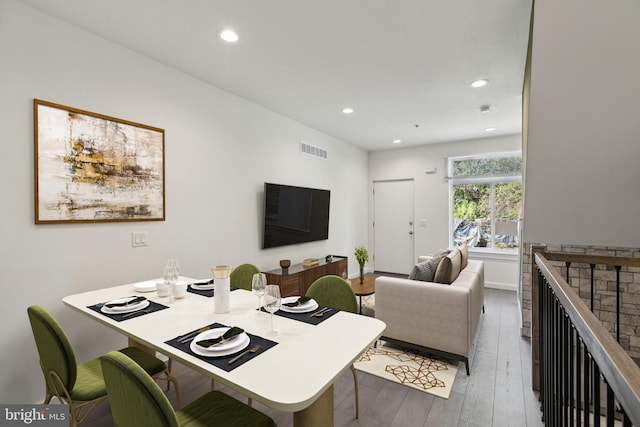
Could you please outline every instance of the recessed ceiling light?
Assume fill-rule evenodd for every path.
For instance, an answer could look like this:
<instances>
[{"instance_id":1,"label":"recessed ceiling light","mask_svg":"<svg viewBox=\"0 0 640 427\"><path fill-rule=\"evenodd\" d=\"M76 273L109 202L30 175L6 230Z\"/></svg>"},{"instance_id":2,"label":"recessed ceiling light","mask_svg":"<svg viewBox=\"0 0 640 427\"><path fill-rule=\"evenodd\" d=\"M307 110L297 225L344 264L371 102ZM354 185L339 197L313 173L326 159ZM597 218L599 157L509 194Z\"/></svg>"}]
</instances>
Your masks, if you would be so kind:
<instances>
[{"instance_id":1,"label":"recessed ceiling light","mask_svg":"<svg viewBox=\"0 0 640 427\"><path fill-rule=\"evenodd\" d=\"M395 139L392 141L394 144L398 144L402 142L400 139Z\"/></svg>"},{"instance_id":2,"label":"recessed ceiling light","mask_svg":"<svg viewBox=\"0 0 640 427\"><path fill-rule=\"evenodd\" d=\"M480 80L476 80L471 83L471 86L475 88L479 88L484 86L488 84L489 80L485 79L478 79Z\"/></svg>"},{"instance_id":3,"label":"recessed ceiling light","mask_svg":"<svg viewBox=\"0 0 640 427\"><path fill-rule=\"evenodd\" d=\"M489 127L484 129L486 130L484 131L488 132L492 132L496 130L496 128L494 127Z\"/></svg>"},{"instance_id":4,"label":"recessed ceiling light","mask_svg":"<svg viewBox=\"0 0 640 427\"><path fill-rule=\"evenodd\" d=\"M354 111L354 109L349 107L345 107L347 108L343 108L342 112L345 114L352 114Z\"/></svg>"},{"instance_id":5,"label":"recessed ceiling light","mask_svg":"<svg viewBox=\"0 0 640 427\"><path fill-rule=\"evenodd\" d=\"M232 43L238 41L239 37L237 33L235 31L228 29L227 29L220 32L220 38L225 41L228 42Z\"/></svg>"}]
</instances>

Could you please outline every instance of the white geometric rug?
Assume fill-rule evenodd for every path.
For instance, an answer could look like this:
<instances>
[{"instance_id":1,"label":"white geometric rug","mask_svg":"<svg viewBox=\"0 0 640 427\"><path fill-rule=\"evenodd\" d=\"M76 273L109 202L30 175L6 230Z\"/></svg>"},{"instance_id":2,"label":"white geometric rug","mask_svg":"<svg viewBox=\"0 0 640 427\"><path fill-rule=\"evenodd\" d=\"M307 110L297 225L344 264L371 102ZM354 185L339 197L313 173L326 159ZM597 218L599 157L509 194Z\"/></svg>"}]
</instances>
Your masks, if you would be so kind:
<instances>
[{"instance_id":1,"label":"white geometric rug","mask_svg":"<svg viewBox=\"0 0 640 427\"><path fill-rule=\"evenodd\" d=\"M419 354L412 350L395 347L383 341L379 341L377 348L371 346L354 364L356 369L392 381L403 384L421 391L447 399L449 398L458 368L458 363L447 360L440 360Z\"/></svg>"}]
</instances>

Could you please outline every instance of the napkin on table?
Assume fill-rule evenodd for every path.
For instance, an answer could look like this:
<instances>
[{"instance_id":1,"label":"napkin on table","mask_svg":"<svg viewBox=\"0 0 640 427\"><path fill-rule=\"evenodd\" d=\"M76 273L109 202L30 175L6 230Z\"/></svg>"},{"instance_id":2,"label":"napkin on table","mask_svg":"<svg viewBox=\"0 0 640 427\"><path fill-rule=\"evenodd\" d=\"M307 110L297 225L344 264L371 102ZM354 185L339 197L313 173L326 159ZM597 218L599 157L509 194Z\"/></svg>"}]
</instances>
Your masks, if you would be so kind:
<instances>
[{"instance_id":1,"label":"napkin on table","mask_svg":"<svg viewBox=\"0 0 640 427\"><path fill-rule=\"evenodd\" d=\"M191 285L200 286L205 286L210 285L214 283L214 280L212 279L208 280L204 280L198 281L191 283Z\"/></svg>"},{"instance_id":2,"label":"napkin on table","mask_svg":"<svg viewBox=\"0 0 640 427\"><path fill-rule=\"evenodd\" d=\"M146 298L141 296L137 296L130 300L122 302L116 303L108 303L104 304L105 307L110 308L117 307L121 307L136 304L146 300Z\"/></svg>"},{"instance_id":3,"label":"napkin on table","mask_svg":"<svg viewBox=\"0 0 640 427\"><path fill-rule=\"evenodd\" d=\"M210 339L203 340L196 342L197 345L203 347L207 348L221 343L230 339L244 332L244 330L238 327L233 327L226 331L222 336Z\"/></svg>"},{"instance_id":4,"label":"napkin on table","mask_svg":"<svg viewBox=\"0 0 640 427\"><path fill-rule=\"evenodd\" d=\"M288 307L295 307L299 305L303 304L308 301L311 300L311 297L303 296L296 300L298 301L282 304Z\"/></svg>"}]
</instances>

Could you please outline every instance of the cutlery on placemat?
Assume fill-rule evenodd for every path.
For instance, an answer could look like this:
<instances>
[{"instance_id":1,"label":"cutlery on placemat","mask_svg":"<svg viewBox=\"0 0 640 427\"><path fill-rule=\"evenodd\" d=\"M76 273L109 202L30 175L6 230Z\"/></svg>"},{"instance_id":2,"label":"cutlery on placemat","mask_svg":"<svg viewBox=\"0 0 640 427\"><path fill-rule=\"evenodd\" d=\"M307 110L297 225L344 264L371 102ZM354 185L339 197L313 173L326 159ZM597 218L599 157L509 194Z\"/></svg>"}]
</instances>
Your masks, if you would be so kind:
<instances>
[{"instance_id":1,"label":"cutlery on placemat","mask_svg":"<svg viewBox=\"0 0 640 427\"><path fill-rule=\"evenodd\" d=\"M178 342L183 343L190 341L194 338L199 334L208 330L212 328L210 326L206 326L194 331L189 333L183 336L178 339Z\"/></svg>"},{"instance_id":2,"label":"cutlery on placemat","mask_svg":"<svg viewBox=\"0 0 640 427\"><path fill-rule=\"evenodd\" d=\"M311 316L308 317L313 317L317 316L323 312L326 308L327 307L323 308L309 315Z\"/></svg>"},{"instance_id":3,"label":"cutlery on placemat","mask_svg":"<svg viewBox=\"0 0 640 427\"><path fill-rule=\"evenodd\" d=\"M320 317L331 310L331 308L329 307L324 307L324 308L318 311L311 314L310 317Z\"/></svg>"},{"instance_id":4,"label":"cutlery on placemat","mask_svg":"<svg viewBox=\"0 0 640 427\"><path fill-rule=\"evenodd\" d=\"M243 352L229 360L228 364L232 364L235 362L243 356L250 353L254 353L260 349L261 347L262 346L258 344L251 348Z\"/></svg>"},{"instance_id":5,"label":"cutlery on placemat","mask_svg":"<svg viewBox=\"0 0 640 427\"><path fill-rule=\"evenodd\" d=\"M137 314L144 313L149 313L153 311L155 309L151 308L145 308L147 309L137 310L123 315L122 318L126 318Z\"/></svg>"}]
</instances>

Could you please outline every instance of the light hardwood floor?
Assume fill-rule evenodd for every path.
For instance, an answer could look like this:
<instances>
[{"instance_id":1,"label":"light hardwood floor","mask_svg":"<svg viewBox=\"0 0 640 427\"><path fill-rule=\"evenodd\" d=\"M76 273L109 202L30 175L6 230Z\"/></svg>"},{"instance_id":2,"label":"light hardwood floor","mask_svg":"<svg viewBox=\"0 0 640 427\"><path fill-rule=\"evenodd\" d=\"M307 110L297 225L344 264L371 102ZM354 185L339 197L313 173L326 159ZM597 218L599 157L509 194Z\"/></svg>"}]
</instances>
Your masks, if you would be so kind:
<instances>
[{"instance_id":1,"label":"light hardwood floor","mask_svg":"<svg viewBox=\"0 0 640 427\"><path fill-rule=\"evenodd\" d=\"M490 426L503 427L542 426L539 404L531 388L531 351L529 342L519 335L518 305L515 292L487 289L485 293L485 311L471 359L471 375L467 376L464 368L459 369L450 398L442 399L362 372L358 372L360 399L360 419L355 419L353 388L353 380L349 369L335 383L335 426L399 427L426 426L448 427L453 426ZM183 391L183 398L186 404L210 389L210 380L181 365L174 363L173 371L180 381ZM88 426L105 427L113 425L108 403L103 403L91 415L83 425ZM280 427L292 427L292 415L272 410L258 403L254 403L254 407L266 413L273 418ZM218 384L217 388L245 402L244 397ZM175 394L170 390L169 397L175 405Z\"/></svg>"}]
</instances>

